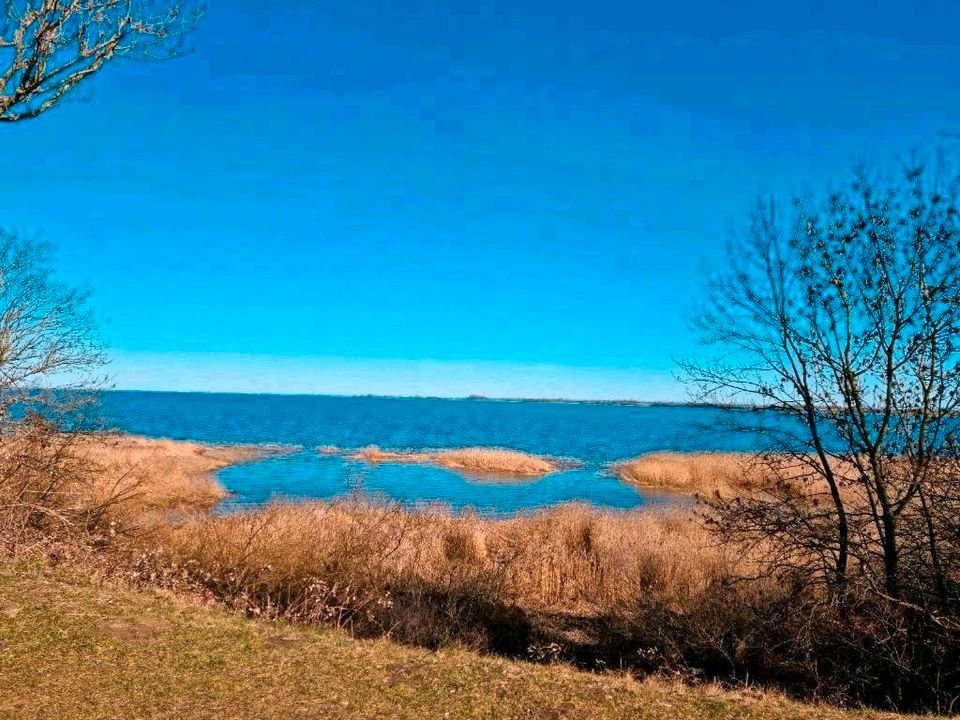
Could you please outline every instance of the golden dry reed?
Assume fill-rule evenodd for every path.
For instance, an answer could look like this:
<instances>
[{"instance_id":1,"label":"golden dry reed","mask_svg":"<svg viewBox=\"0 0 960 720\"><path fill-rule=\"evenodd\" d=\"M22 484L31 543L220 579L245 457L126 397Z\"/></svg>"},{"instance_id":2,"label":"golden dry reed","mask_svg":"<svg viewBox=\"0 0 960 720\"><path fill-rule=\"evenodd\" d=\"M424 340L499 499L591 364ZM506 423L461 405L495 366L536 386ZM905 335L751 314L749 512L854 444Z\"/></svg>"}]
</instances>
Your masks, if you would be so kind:
<instances>
[{"instance_id":1,"label":"golden dry reed","mask_svg":"<svg viewBox=\"0 0 960 720\"><path fill-rule=\"evenodd\" d=\"M621 480L637 487L663 490L686 495L718 495L729 497L750 492L763 484L764 473L751 459L749 455L737 453L692 453L656 452L613 464L611 470Z\"/></svg>"},{"instance_id":2,"label":"golden dry reed","mask_svg":"<svg viewBox=\"0 0 960 720\"><path fill-rule=\"evenodd\" d=\"M357 589L387 588L399 585L425 592L458 588L526 609L594 613L636 602L642 596L654 595L680 608L690 602L712 582L724 576L738 558L711 544L703 527L689 512L637 513L606 513L581 505L568 505L521 518L494 520L470 514L454 515L440 508L415 512L346 501L330 503L275 504L255 512L208 518L196 522L160 525L150 536L152 541L175 555L181 563L191 563L224 577L245 578L241 584L283 594L303 591L307 580Z\"/></svg>"},{"instance_id":3,"label":"golden dry reed","mask_svg":"<svg viewBox=\"0 0 960 720\"><path fill-rule=\"evenodd\" d=\"M525 477L537 477L552 473L571 466L570 461L553 458L548 458L510 449L490 447L472 447L444 450L422 451L397 451L383 450L376 446L370 446L347 454L352 459L372 463L430 464L466 473L497 474ZM317 450L323 454L330 454L330 448L325 447Z\"/></svg>"},{"instance_id":4,"label":"golden dry reed","mask_svg":"<svg viewBox=\"0 0 960 720\"><path fill-rule=\"evenodd\" d=\"M229 495L215 479L214 472L227 466L257 459L267 453L283 451L281 446L219 445L122 435L94 434L80 439L78 451L91 461L98 475L97 490L102 494L112 493L124 498L122 511L129 517L145 511L191 510L198 511L209 509Z\"/></svg>"},{"instance_id":5,"label":"golden dry reed","mask_svg":"<svg viewBox=\"0 0 960 720\"><path fill-rule=\"evenodd\" d=\"M821 475L812 468L818 464L815 458L780 454L758 455L742 453L703 452L699 453L656 452L612 464L609 470L622 481L643 489L653 489L675 494L703 498L731 498L766 495L776 485L789 485L793 491L809 497L825 499L830 490ZM866 506L867 499L862 497L856 484L849 482L857 476L857 469L849 462L831 458L829 462L832 470L841 480L840 491L846 500L858 506Z\"/></svg>"}]
</instances>

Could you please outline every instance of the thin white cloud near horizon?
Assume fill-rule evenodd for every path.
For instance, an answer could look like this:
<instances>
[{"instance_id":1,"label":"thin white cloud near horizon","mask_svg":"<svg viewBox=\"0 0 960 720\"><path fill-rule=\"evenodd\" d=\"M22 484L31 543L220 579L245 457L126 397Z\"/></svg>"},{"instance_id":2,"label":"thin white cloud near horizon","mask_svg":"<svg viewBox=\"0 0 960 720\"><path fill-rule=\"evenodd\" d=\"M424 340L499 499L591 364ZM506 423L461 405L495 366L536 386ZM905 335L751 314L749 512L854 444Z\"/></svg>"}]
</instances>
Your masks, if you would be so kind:
<instances>
[{"instance_id":1,"label":"thin white cloud near horizon","mask_svg":"<svg viewBox=\"0 0 960 720\"><path fill-rule=\"evenodd\" d=\"M110 364L107 368L111 386L119 390L140 390L204 392L462 397L473 395L504 398L561 398L583 400L681 401L688 398L684 388L668 371L633 368L577 367L557 365L478 361L355 359L339 357L298 357L205 353L150 353L113 350L109 354Z\"/></svg>"}]
</instances>

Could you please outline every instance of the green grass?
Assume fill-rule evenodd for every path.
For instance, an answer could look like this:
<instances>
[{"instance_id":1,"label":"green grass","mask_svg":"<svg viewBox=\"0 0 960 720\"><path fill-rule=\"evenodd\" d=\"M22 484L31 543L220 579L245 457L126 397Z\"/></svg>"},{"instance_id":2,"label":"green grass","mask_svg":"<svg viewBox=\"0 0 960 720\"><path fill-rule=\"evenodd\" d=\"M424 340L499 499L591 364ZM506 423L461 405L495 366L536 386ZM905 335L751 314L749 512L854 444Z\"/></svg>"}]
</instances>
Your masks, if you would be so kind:
<instances>
[{"instance_id":1,"label":"green grass","mask_svg":"<svg viewBox=\"0 0 960 720\"><path fill-rule=\"evenodd\" d=\"M247 718L292 720L302 718L544 718L627 718L670 720L737 718L746 720L879 718L895 716L800 705L769 693L728 692L713 688L691 688L663 681L636 681L619 675L582 673L567 667L518 663L455 649L433 652L396 645L386 640L359 641L337 631L246 619L217 608L205 608L156 592L135 590L96 581L75 571L19 561L0 563L0 716L3 720L113 718Z\"/></svg>"}]
</instances>

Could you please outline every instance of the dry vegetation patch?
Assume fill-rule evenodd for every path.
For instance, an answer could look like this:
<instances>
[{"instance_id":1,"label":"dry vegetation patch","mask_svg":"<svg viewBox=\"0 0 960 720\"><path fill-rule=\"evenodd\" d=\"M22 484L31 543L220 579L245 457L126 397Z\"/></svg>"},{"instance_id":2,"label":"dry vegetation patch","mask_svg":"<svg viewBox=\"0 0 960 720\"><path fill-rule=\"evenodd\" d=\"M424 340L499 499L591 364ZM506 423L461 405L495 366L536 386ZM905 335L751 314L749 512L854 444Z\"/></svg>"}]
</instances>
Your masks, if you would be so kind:
<instances>
[{"instance_id":1,"label":"dry vegetation patch","mask_svg":"<svg viewBox=\"0 0 960 720\"><path fill-rule=\"evenodd\" d=\"M429 464L466 473L523 477L538 477L572 467L577 464L567 459L549 458L515 450L491 447L475 447L441 450L419 451L399 451L383 450L376 446L370 446L353 452L348 455L351 459L372 463Z\"/></svg>"},{"instance_id":2,"label":"dry vegetation patch","mask_svg":"<svg viewBox=\"0 0 960 720\"><path fill-rule=\"evenodd\" d=\"M196 442L155 439L125 435L96 434L81 437L77 452L92 463L98 475L97 491L104 494L112 493L122 498L122 513L129 519L145 511L195 511L209 509L229 495L217 481L213 473L230 465L254 460L271 453L282 452L288 449L281 446L215 445Z\"/></svg>"},{"instance_id":3,"label":"dry vegetation patch","mask_svg":"<svg viewBox=\"0 0 960 720\"><path fill-rule=\"evenodd\" d=\"M640 488L661 490L694 497L730 499L747 496L758 496L776 487L789 487L794 493L813 499L828 494L828 487L822 477L811 469L812 458L808 460L786 455L758 455L750 453L701 452L697 453L655 452L611 464L610 471L620 480ZM856 470L847 462L832 459L829 466L841 481L840 493L855 503L862 500L849 482L856 474Z\"/></svg>"},{"instance_id":4,"label":"dry vegetation patch","mask_svg":"<svg viewBox=\"0 0 960 720\"><path fill-rule=\"evenodd\" d=\"M395 507L375 507L358 500L330 503L276 504L258 512L205 518L197 522L159 528L151 538L176 557L177 566L203 568L216 592L250 605L246 609L269 606L283 614L319 616L336 604L338 612L353 616L380 591L392 589L423 596L454 591L533 611L602 613L656 595L675 607L689 602L744 559L711 544L703 525L688 511L649 513L607 513L585 506L569 505L528 516L499 520L469 514L453 515L441 509L414 512ZM353 599L358 607L346 607L337 587L374 594ZM262 596L249 596L248 589L255 588ZM276 604L279 597L285 598L286 608Z\"/></svg>"},{"instance_id":5,"label":"dry vegetation patch","mask_svg":"<svg viewBox=\"0 0 960 720\"><path fill-rule=\"evenodd\" d=\"M192 443L113 437L97 439L87 450L113 471L103 477L129 476L136 467L138 494L115 509L123 525L143 530L114 546L124 573L174 588L196 590L248 613L348 626L363 634L384 634L431 646L453 641L523 654L540 642L539 618L561 615L580 619L634 612L640 604L670 612L685 612L748 560L742 552L714 545L701 521L688 509L660 512L607 512L583 505L567 505L526 516L498 519L434 508L415 512L395 506L375 506L360 498L344 501L276 504L251 512L220 516L193 513L190 521L168 522L166 509L209 509L224 493L211 474L216 468L255 457L260 448L218 448ZM560 628L568 644L590 646L602 641L603 628L573 619ZM491 637L491 627L505 628L510 639ZM473 458L472 452L448 451L454 459Z\"/></svg>"},{"instance_id":6,"label":"dry vegetation patch","mask_svg":"<svg viewBox=\"0 0 960 720\"><path fill-rule=\"evenodd\" d=\"M763 483L763 470L751 461L751 456L739 453L693 453L655 452L613 464L611 470L621 480L637 487L660 489L690 495L704 495L730 497L754 490Z\"/></svg>"}]
</instances>

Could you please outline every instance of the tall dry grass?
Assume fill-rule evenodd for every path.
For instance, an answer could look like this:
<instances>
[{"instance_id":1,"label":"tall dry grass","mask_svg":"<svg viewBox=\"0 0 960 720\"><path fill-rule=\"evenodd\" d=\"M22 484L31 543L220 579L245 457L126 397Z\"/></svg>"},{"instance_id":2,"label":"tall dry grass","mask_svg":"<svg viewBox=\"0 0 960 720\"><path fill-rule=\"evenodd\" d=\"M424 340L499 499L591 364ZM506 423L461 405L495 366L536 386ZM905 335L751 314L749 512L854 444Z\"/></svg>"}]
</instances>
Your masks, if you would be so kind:
<instances>
[{"instance_id":1,"label":"tall dry grass","mask_svg":"<svg viewBox=\"0 0 960 720\"><path fill-rule=\"evenodd\" d=\"M374 506L360 497L333 503L276 504L248 513L218 516L204 512L225 494L210 473L228 463L246 460L263 450L255 448L219 448L199 444L125 437L92 438L86 452L107 470L100 476L105 489L114 487L119 477L136 489L112 509L117 523L134 532L115 546L118 560L138 577L193 589L248 612L348 626L358 633L388 634L399 639L429 645L455 641L479 647L523 652L563 637L570 646L590 646L602 641L597 628L579 619L628 616L641 606L680 614L696 606L746 558L734 550L715 546L697 516L684 509L658 513L612 513L581 505L570 505L527 516L497 519L433 508L415 512L392 506ZM578 618L559 630L544 618ZM171 522L170 509L182 511Z\"/></svg>"},{"instance_id":2,"label":"tall dry grass","mask_svg":"<svg viewBox=\"0 0 960 720\"><path fill-rule=\"evenodd\" d=\"M613 464L610 469L621 480L637 487L663 490L690 495L731 497L755 490L763 484L765 475L763 468L757 465L748 454L734 453L691 453L657 452Z\"/></svg>"},{"instance_id":3,"label":"tall dry grass","mask_svg":"<svg viewBox=\"0 0 960 720\"><path fill-rule=\"evenodd\" d=\"M148 438L126 435L99 433L81 436L77 440L77 452L96 471L97 479L93 492L100 498L113 498L113 516L128 527L145 524L154 516L164 517L170 513L199 513L209 510L230 495L215 478L216 471L231 465L251 461L269 454L288 451L286 447L274 445L215 445L195 442Z\"/></svg>"},{"instance_id":4,"label":"tall dry grass","mask_svg":"<svg viewBox=\"0 0 960 720\"><path fill-rule=\"evenodd\" d=\"M412 512L396 507L375 507L359 499L332 503L276 504L257 512L208 518L198 522L166 526L153 539L186 562L223 569L233 577L255 576L258 587L282 588L285 595L307 578L324 578L355 587L367 584L414 586L422 590L448 589L462 582L493 590L499 601L531 610L595 613L637 601L639 594L656 593L678 606L689 601L743 558L712 544L701 523L690 512L636 513L609 513L580 505L569 505L525 517L497 520L469 514L454 515L441 508Z\"/></svg>"},{"instance_id":5,"label":"tall dry grass","mask_svg":"<svg viewBox=\"0 0 960 720\"><path fill-rule=\"evenodd\" d=\"M155 526L147 544L133 547L135 574L176 587L188 587L249 614L333 624L363 635L387 635L400 641L434 647L452 642L539 659L560 656L585 662L639 662L641 648L657 657L683 655L672 627L693 627L714 654L730 635L729 625L719 620L717 591L748 559L734 548L716 547L695 515L685 511L657 513L609 513L577 504L544 511L532 516L500 520L450 513L440 508L414 512L395 507L376 507L359 499L333 503L276 504L254 512Z\"/></svg>"},{"instance_id":6,"label":"tall dry grass","mask_svg":"<svg viewBox=\"0 0 960 720\"><path fill-rule=\"evenodd\" d=\"M374 592L397 586L423 594L466 592L527 611L595 614L612 611L654 595L673 607L683 607L745 560L741 553L714 545L700 520L686 508L662 512L606 512L584 505L568 505L526 516L499 520L468 513L455 515L440 507L413 512L394 506L375 506L359 497L340 502L275 504L254 512L221 516L202 514L226 494L211 474L218 468L255 457L263 448L210 446L196 443L116 436L92 438L84 451L105 469L101 476L104 488L113 488L120 478L135 489L115 510L125 524L147 531L138 549L158 552L181 568L194 568L216 592L240 599L256 588L251 606L294 615L318 613L304 609L312 588L325 587L335 596L344 588ZM155 511L186 510L201 513L190 522L168 522L168 514ZM473 451L442 451L474 468ZM485 469L494 455L482 452Z\"/></svg>"},{"instance_id":7,"label":"tall dry grass","mask_svg":"<svg viewBox=\"0 0 960 720\"><path fill-rule=\"evenodd\" d=\"M828 486L821 476L810 468L814 460L806 461L787 455L758 455L747 453L704 452L700 453L656 452L612 464L609 470L619 479L637 487L703 498L721 498L726 499L761 494L775 486L788 486L794 491L809 497L822 496L828 494ZM832 459L830 465L834 473L840 478L851 480L856 476L856 469L848 462ZM841 483L840 490L847 500L861 506L865 500L850 483Z\"/></svg>"}]
</instances>

